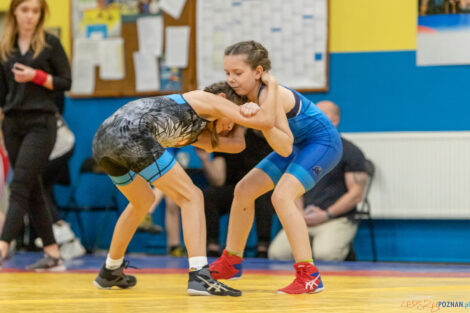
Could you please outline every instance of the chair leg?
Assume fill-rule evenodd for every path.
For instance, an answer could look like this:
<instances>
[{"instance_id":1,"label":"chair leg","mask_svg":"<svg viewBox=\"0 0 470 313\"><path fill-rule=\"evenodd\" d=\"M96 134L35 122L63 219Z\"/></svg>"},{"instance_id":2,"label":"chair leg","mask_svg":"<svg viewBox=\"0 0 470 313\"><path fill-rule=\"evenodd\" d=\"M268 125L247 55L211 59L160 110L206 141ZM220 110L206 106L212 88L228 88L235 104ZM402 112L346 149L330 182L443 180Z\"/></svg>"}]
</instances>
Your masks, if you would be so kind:
<instances>
[{"instance_id":1,"label":"chair leg","mask_svg":"<svg viewBox=\"0 0 470 313\"><path fill-rule=\"evenodd\" d=\"M80 212L77 210L75 210L75 213L79 230L80 236L79 236L83 245L84 245L87 251L88 254L89 252L89 251L85 236L85 231L82 219L81 218Z\"/></svg>"},{"instance_id":2,"label":"chair leg","mask_svg":"<svg viewBox=\"0 0 470 313\"><path fill-rule=\"evenodd\" d=\"M356 261L357 259L356 254L354 248L354 243L352 242L349 247L349 251L344 261Z\"/></svg>"},{"instance_id":3,"label":"chair leg","mask_svg":"<svg viewBox=\"0 0 470 313\"><path fill-rule=\"evenodd\" d=\"M377 254L375 240L375 236L373 224L373 221L370 215L369 216L368 220L369 224L370 236L372 253L373 257L373 262L377 262Z\"/></svg>"},{"instance_id":4,"label":"chair leg","mask_svg":"<svg viewBox=\"0 0 470 313\"><path fill-rule=\"evenodd\" d=\"M107 207L105 210L105 215L102 220L105 223L101 223L102 226L103 224L103 227L100 227L98 233L95 238L91 249L91 253L94 253L96 250L98 246L102 236L104 233L104 227L105 229L104 225L106 225L106 222L109 218L109 214L112 209L112 208Z\"/></svg>"}]
</instances>

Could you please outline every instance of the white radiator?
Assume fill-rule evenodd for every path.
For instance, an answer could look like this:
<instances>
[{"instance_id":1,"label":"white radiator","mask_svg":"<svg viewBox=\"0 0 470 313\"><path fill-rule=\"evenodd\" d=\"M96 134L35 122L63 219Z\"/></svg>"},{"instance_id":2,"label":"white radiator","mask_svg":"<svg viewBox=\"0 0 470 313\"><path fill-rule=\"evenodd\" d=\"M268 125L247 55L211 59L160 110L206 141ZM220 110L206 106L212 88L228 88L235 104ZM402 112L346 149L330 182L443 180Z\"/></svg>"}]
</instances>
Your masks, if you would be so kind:
<instances>
[{"instance_id":1,"label":"white radiator","mask_svg":"<svg viewBox=\"0 0 470 313\"><path fill-rule=\"evenodd\" d=\"M402 132L390 133L343 133L342 135L360 147L369 159L373 161L376 167L376 173L369 197L372 207L371 211L374 218L463 219L470 219L470 132Z\"/></svg>"}]
</instances>

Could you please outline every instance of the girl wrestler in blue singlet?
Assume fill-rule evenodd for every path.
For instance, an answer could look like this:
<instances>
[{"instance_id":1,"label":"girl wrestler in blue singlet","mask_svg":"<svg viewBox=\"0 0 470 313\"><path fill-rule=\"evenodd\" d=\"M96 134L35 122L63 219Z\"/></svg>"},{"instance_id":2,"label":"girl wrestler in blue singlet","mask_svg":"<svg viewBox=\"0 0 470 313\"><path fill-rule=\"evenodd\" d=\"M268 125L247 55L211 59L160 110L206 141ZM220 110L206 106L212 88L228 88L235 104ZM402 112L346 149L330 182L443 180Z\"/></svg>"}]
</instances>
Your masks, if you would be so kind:
<instances>
[{"instance_id":1,"label":"girl wrestler in blue singlet","mask_svg":"<svg viewBox=\"0 0 470 313\"><path fill-rule=\"evenodd\" d=\"M222 256L209 267L214 279L240 277L242 256L253 220L255 199L274 188L272 199L273 205L286 232L295 260L296 278L293 283L278 292L287 294L314 293L322 290L323 286L318 270L313 264L312 254L306 225L302 215L295 203L296 199L312 188L316 182L337 164L342 154L342 146L339 134L329 119L309 100L296 91L273 83L265 87L261 78L271 67L268 51L260 44L251 40L235 44L225 49L224 65L228 83L238 95L246 96L248 100L259 104L262 109L273 100L267 97L276 88L274 101L277 105L275 121L275 127L263 131L264 136L275 151L266 157L237 184L231 209L226 247ZM242 106L242 111L249 117L252 113L248 110L254 103L247 103Z\"/></svg>"}]
</instances>

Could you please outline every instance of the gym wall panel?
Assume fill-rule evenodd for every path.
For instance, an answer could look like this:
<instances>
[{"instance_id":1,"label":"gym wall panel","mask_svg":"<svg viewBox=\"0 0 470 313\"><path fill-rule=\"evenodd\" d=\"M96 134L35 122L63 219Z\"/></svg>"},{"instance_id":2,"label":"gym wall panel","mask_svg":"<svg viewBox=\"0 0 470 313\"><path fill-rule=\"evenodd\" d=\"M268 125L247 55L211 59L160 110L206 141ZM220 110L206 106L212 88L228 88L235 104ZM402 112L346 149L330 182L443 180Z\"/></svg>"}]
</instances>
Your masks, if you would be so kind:
<instances>
[{"instance_id":1,"label":"gym wall panel","mask_svg":"<svg viewBox=\"0 0 470 313\"><path fill-rule=\"evenodd\" d=\"M329 47L331 52L389 51L398 50L416 50L417 9L417 0L395 0L391 1L387 0L330 0L330 42Z\"/></svg>"},{"instance_id":2,"label":"gym wall panel","mask_svg":"<svg viewBox=\"0 0 470 313\"><path fill-rule=\"evenodd\" d=\"M70 15L70 0L47 0L49 7L50 12L49 17L46 21L46 26L53 27L59 27L61 30L61 42L68 56L70 56L70 22L71 24Z\"/></svg>"}]
</instances>

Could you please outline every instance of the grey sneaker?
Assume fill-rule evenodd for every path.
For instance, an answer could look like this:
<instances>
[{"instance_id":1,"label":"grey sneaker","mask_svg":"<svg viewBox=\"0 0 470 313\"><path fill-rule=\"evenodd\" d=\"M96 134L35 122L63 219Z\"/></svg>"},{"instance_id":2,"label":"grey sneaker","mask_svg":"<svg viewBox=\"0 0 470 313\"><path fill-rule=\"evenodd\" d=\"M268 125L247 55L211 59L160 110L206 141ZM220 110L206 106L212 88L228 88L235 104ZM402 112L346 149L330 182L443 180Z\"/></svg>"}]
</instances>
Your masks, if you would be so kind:
<instances>
[{"instance_id":1,"label":"grey sneaker","mask_svg":"<svg viewBox=\"0 0 470 313\"><path fill-rule=\"evenodd\" d=\"M95 286L101 289L111 289L114 285L122 289L130 288L136 285L137 280L134 276L130 275L125 275L123 271L126 268L130 267L128 261L124 260L123 264L118 268L113 270L107 269L105 265L101 268L100 272L93 282Z\"/></svg>"},{"instance_id":2,"label":"grey sneaker","mask_svg":"<svg viewBox=\"0 0 470 313\"><path fill-rule=\"evenodd\" d=\"M33 270L39 272L49 271L54 272L65 271L66 267L64 261L60 258L54 258L51 256L45 253L44 257L37 261L37 262L26 267L27 270Z\"/></svg>"},{"instance_id":3,"label":"grey sneaker","mask_svg":"<svg viewBox=\"0 0 470 313\"><path fill-rule=\"evenodd\" d=\"M188 288L187 291L189 295L196 296L208 296L212 295L223 296L232 296L237 297L242 295L241 291L230 287L220 282L215 280L211 277L208 264L201 269L196 271L189 272Z\"/></svg>"}]
</instances>

